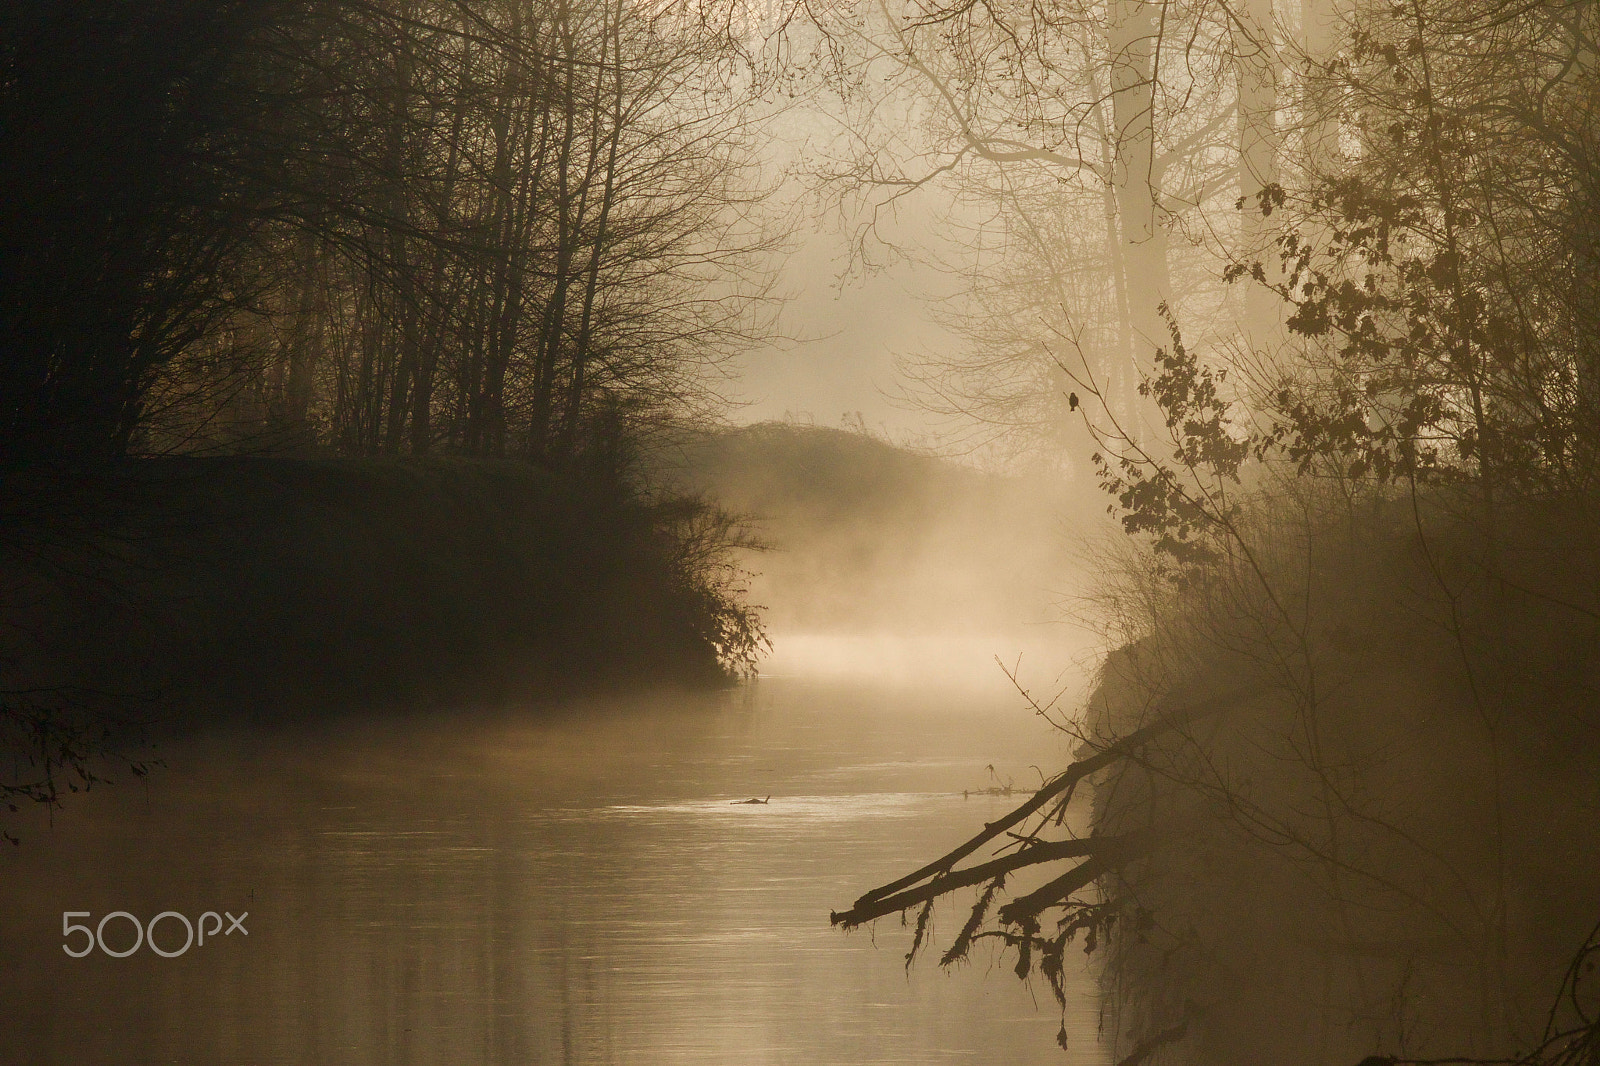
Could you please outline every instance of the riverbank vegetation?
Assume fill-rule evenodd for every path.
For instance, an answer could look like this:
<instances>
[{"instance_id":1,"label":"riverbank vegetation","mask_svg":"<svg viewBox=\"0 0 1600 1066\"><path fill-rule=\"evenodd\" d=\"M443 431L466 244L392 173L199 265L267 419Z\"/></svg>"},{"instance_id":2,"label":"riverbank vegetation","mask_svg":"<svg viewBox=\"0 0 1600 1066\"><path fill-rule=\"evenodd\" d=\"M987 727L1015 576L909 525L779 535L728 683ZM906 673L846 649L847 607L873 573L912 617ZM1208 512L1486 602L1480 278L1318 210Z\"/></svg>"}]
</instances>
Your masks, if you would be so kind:
<instances>
[{"instance_id":1,"label":"riverbank vegetation","mask_svg":"<svg viewBox=\"0 0 1600 1066\"><path fill-rule=\"evenodd\" d=\"M1204 219L1208 200L1178 198L1149 159L1196 130L1159 101L1183 98L1182 75L1151 74L1166 48L1189 67L1208 56L1233 67L1231 90L1209 101L1237 116L1236 174L1219 173L1212 195L1234 199L1235 239L1215 251L1213 281L1187 288L1178 269L1126 276L1122 299L1160 278L1142 313L1121 321L1150 344L1124 371L1094 338L1100 325L1075 274L1054 273L1061 327L1031 350L1051 363L1127 538L1107 552L1107 578L1093 595L1112 650L1084 716L1062 715L1082 741L1081 761L968 843L834 915L845 927L915 909L914 955L930 942L933 903L956 890L977 892L943 958L954 963L986 939L1013 951L1019 976L1042 975L1060 997L1069 944L1100 957L1109 1038L1121 1062L1592 1062L1600 1017L1590 979L1600 875L1592 860L1600 749L1600 407L1595 389L1600 118L1593 5L1416 2L1312 8L1300 25L1273 23L1271 5L1247 5L1226 35L1208 35L1204 15L1173 5L1109 5L1106 13L1167 10L1185 30L1170 39L1154 28L1111 58L1108 110L1142 157L1141 194L1175 201L1169 221ZM1082 53L1045 52L1055 29L1011 11L1004 39L985 12L955 34L970 86L995 87L984 61L1019 50L1014 81L1044 137L1056 98L1030 93ZM1154 93L1157 102L1131 121L1117 94ZM1092 786L1092 811L1069 819L1067 803ZM1118 204L1124 235L1148 216ZM1111 204L1126 170L1104 172ZM1142 62L1148 79L1117 78ZM1282 64L1264 83L1257 66Z\"/></svg>"},{"instance_id":2,"label":"riverbank vegetation","mask_svg":"<svg viewBox=\"0 0 1600 1066\"><path fill-rule=\"evenodd\" d=\"M189 711L235 703L283 714L296 695L341 700L446 700L540 692L615 675L706 681L749 671L765 639L727 553L743 541L737 523L711 504L650 489L640 460L661 433L714 416L725 362L767 329L762 257L773 244L752 211L761 198L744 106L753 76L736 32L708 10L640 9L607 0L278 0L244 3L21 0L0 14L0 485L4 548L0 676L10 799L51 801L94 777L92 754L128 743L135 722L171 721L176 695Z\"/></svg>"}]
</instances>

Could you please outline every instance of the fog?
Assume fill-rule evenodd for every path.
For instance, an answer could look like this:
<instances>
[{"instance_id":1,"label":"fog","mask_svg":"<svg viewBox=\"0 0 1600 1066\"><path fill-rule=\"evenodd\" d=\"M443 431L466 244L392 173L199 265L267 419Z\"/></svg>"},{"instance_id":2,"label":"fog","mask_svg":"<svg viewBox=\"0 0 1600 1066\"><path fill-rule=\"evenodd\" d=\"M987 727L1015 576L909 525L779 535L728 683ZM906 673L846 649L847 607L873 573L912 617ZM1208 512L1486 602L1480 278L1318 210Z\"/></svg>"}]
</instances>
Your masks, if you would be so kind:
<instances>
[{"instance_id":1,"label":"fog","mask_svg":"<svg viewBox=\"0 0 1600 1066\"><path fill-rule=\"evenodd\" d=\"M761 605L775 644L762 673L822 671L899 679L1003 674L997 658L1040 686L1069 671L1081 676L1095 636L1074 624L1073 608L1085 584L1086 546L1097 525L1075 509L1072 488L1052 479L985 473L952 459L906 450L870 433L788 421L755 424L698 438L684 447L672 483L708 495L744 518L762 549L743 552L738 563L747 571L750 600Z\"/></svg>"},{"instance_id":2,"label":"fog","mask_svg":"<svg viewBox=\"0 0 1600 1066\"><path fill-rule=\"evenodd\" d=\"M307 0L293 4L12 0L0 34L0 837L0 1043L24 1062L437 1062L835 1066L976 1061L1103 1066L1593 1066L1600 1061L1600 822L1600 4L1357 0L688 4L593 0ZM256 925L169 953L177 928L222 912Z\"/></svg>"},{"instance_id":3,"label":"fog","mask_svg":"<svg viewBox=\"0 0 1600 1066\"><path fill-rule=\"evenodd\" d=\"M896 441L925 442L949 423L902 399L907 385L899 361L909 357L947 354L963 342L931 316L931 308L958 291L958 283L923 260L909 256L882 256L889 261L870 271L860 262L850 219L796 190L794 210L801 221L778 256L775 291L783 297L780 326L785 339L742 354L734 366L734 395L739 405L731 414L738 423L793 420L829 428L861 427ZM925 246L938 230L938 212L953 208L932 193L901 213L879 238Z\"/></svg>"}]
</instances>

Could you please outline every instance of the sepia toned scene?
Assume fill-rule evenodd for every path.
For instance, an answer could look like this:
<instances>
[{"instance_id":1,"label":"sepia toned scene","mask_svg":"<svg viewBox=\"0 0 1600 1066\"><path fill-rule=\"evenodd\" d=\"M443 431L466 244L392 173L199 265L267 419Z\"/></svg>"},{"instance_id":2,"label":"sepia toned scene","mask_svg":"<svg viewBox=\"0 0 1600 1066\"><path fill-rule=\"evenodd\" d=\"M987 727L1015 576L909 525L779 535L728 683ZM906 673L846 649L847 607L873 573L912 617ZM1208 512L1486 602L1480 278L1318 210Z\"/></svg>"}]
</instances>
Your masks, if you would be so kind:
<instances>
[{"instance_id":1,"label":"sepia toned scene","mask_svg":"<svg viewBox=\"0 0 1600 1066\"><path fill-rule=\"evenodd\" d=\"M0 1062L23 1064L772 1066L1600 1066L1600 5L1584 0L11 0L0 6Z\"/></svg>"}]
</instances>

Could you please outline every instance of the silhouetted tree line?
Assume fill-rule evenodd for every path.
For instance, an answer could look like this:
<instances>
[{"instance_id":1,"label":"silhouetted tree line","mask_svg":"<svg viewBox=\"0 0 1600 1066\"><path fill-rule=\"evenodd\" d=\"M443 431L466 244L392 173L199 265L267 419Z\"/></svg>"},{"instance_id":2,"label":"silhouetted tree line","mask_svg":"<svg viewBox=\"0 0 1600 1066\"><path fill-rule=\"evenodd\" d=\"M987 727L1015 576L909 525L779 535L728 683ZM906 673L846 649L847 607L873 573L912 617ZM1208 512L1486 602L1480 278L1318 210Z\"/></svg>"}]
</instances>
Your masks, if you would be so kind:
<instances>
[{"instance_id":1,"label":"silhouetted tree line","mask_svg":"<svg viewBox=\"0 0 1600 1066\"><path fill-rule=\"evenodd\" d=\"M496 670L523 669L526 689L629 670L697 679L748 673L766 638L727 552L743 538L734 519L701 500L644 498L628 473L653 433L713 411L720 364L763 328L762 228L744 104L753 80L735 31L713 8L582 0L15 0L0 7L0 747L16 758L0 801L55 803L62 790L86 786L117 755L165 705L206 684L250 694L288 675L368 701L432 691L451 699ZM526 462L320 462L427 455Z\"/></svg>"},{"instance_id":2,"label":"silhouetted tree line","mask_svg":"<svg viewBox=\"0 0 1600 1066\"><path fill-rule=\"evenodd\" d=\"M757 280L748 267L762 240L738 209L745 203L737 50L728 35L668 7L646 10L609 0L106 0L17 0L0 13L0 455L15 460L99 461L133 452L306 448L351 455L466 454L617 466L635 432L716 401L707 371L752 334Z\"/></svg>"}]
</instances>

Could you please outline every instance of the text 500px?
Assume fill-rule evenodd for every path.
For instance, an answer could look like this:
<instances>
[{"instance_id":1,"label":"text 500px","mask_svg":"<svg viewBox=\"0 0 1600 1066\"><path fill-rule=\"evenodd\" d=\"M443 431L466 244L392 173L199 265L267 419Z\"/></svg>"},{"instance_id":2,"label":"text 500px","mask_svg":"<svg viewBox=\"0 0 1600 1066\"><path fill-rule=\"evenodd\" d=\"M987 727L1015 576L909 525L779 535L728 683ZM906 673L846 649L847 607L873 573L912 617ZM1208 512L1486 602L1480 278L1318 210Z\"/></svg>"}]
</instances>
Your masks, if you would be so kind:
<instances>
[{"instance_id":1,"label":"text 500px","mask_svg":"<svg viewBox=\"0 0 1600 1066\"><path fill-rule=\"evenodd\" d=\"M92 930L88 925L75 923L76 918L92 918L91 912L63 912L63 936L68 942L62 944L65 953L76 958L87 956L97 947L108 956L122 958L133 954L146 943L155 954L168 958L182 955L195 945L204 946L208 937L214 940L218 934L229 936L236 932L249 936L244 924L248 911L236 917L229 912L204 911L196 923L176 911L163 911L143 924L132 913L118 910L104 915ZM105 935L107 926L114 918L132 926L132 945L126 947L108 946ZM156 928L165 921L169 928L163 930L162 939L168 941L167 949L157 943ZM113 940L118 945L126 943L128 937L113 924ZM185 931L181 946L172 947L178 925ZM70 941L80 932L85 939L77 950ZM225 915L229 924L224 931L223 922Z\"/></svg>"}]
</instances>

